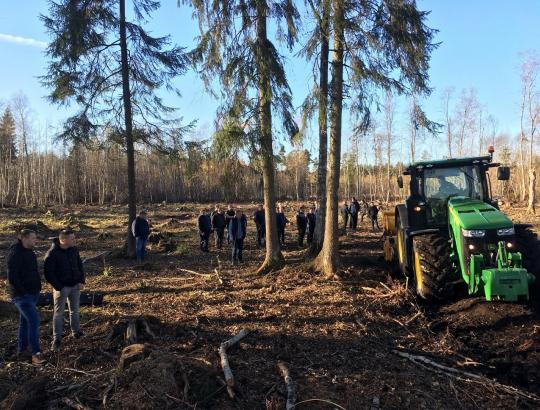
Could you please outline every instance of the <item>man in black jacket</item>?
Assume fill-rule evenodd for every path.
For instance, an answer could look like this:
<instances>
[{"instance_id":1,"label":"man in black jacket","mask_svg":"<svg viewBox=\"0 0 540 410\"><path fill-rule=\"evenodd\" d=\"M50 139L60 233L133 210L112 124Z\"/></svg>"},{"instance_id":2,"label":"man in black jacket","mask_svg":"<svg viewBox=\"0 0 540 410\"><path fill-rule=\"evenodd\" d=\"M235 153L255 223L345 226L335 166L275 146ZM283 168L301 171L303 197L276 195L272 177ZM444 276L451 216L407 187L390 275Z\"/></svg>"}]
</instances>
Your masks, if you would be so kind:
<instances>
[{"instance_id":1,"label":"man in black jacket","mask_svg":"<svg viewBox=\"0 0 540 410\"><path fill-rule=\"evenodd\" d=\"M10 247L7 259L8 290L12 301L18 309L20 316L18 339L18 354L24 354L30 346L32 357L32 363L38 365L42 364L45 362L41 357L41 353L39 341L39 333L40 319L36 306L41 288L41 279L38 270L37 258L33 250L36 239L36 233L31 230L24 229L20 232L19 240Z\"/></svg>"},{"instance_id":2,"label":"man in black jacket","mask_svg":"<svg viewBox=\"0 0 540 410\"><path fill-rule=\"evenodd\" d=\"M211 219L206 210L201 210L200 214L198 218L198 224L200 239L200 249L204 252L209 252L208 248L210 235L212 230L212 223Z\"/></svg>"},{"instance_id":3,"label":"man in black jacket","mask_svg":"<svg viewBox=\"0 0 540 410\"><path fill-rule=\"evenodd\" d=\"M304 212L304 208L305 207L301 206L296 216L296 220L298 232L298 243L299 247L302 247L308 223L307 218Z\"/></svg>"},{"instance_id":4,"label":"man in black jacket","mask_svg":"<svg viewBox=\"0 0 540 410\"><path fill-rule=\"evenodd\" d=\"M348 204L347 201L345 201L341 209L343 221L344 221L344 230L346 233L349 217L350 213L350 209Z\"/></svg>"},{"instance_id":5,"label":"man in black jacket","mask_svg":"<svg viewBox=\"0 0 540 410\"><path fill-rule=\"evenodd\" d=\"M139 214L133 222L131 227L132 233L136 240L136 252L137 262L143 262L145 258L146 254L146 245L150 232L150 228L149 223L147 219L147 214L145 210L141 210Z\"/></svg>"},{"instance_id":6,"label":"man in black jacket","mask_svg":"<svg viewBox=\"0 0 540 410\"><path fill-rule=\"evenodd\" d=\"M229 236L233 244L232 255L232 264L234 265L238 262L242 263L243 261L242 250L243 252L243 243L246 236L247 230L247 220L244 214L238 209L235 214L235 218L232 219L228 227L229 231Z\"/></svg>"},{"instance_id":7,"label":"man in black jacket","mask_svg":"<svg viewBox=\"0 0 540 410\"><path fill-rule=\"evenodd\" d=\"M212 227L214 231L215 235L215 244L217 249L221 249L223 241L224 236L224 232L226 225L226 221L225 216L221 209L219 205L217 205L213 213L212 218Z\"/></svg>"},{"instance_id":8,"label":"man in black jacket","mask_svg":"<svg viewBox=\"0 0 540 410\"><path fill-rule=\"evenodd\" d=\"M265 237L265 214L263 205L259 204L257 209L254 213L252 218L255 223L257 231L257 246L262 248Z\"/></svg>"},{"instance_id":9,"label":"man in black jacket","mask_svg":"<svg viewBox=\"0 0 540 410\"><path fill-rule=\"evenodd\" d=\"M368 209L367 213L372 225L372 230L375 231L375 225L378 231L380 228L378 222L378 215L379 209L377 205L373 204L368 208Z\"/></svg>"},{"instance_id":10,"label":"man in black jacket","mask_svg":"<svg viewBox=\"0 0 540 410\"><path fill-rule=\"evenodd\" d=\"M350 226L354 232L357 228L358 216L359 211L360 213L360 205L358 201L357 201L355 197L353 197L351 201L350 208L349 207L350 211L351 221Z\"/></svg>"},{"instance_id":11,"label":"man in black jacket","mask_svg":"<svg viewBox=\"0 0 540 410\"><path fill-rule=\"evenodd\" d=\"M79 308L80 300L80 292L85 282L85 275L81 258L78 250L75 244L75 233L69 229L60 231L59 237L54 239L50 249L45 256L44 271L46 280L54 288L53 295L54 303L53 326L53 341L51 349L56 351L60 348L63 326L65 306L67 300L70 316L70 326L73 337L80 338L83 334L80 328Z\"/></svg>"}]
</instances>

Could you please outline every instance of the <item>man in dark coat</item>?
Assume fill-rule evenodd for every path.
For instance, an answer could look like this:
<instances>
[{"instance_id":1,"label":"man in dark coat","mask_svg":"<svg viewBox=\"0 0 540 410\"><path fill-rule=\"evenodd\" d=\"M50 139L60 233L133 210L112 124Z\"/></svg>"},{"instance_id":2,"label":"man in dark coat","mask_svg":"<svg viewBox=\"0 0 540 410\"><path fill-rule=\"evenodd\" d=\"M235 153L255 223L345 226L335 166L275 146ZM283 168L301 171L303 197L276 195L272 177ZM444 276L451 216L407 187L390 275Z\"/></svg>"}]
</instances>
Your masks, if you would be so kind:
<instances>
[{"instance_id":1,"label":"man in dark coat","mask_svg":"<svg viewBox=\"0 0 540 410\"><path fill-rule=\"evenodd\" d=\"M278 236L280 243L281 246L285 245L285 230L286 226L289 221L286 217L284 213L284 211L282 205L279 205L278 208L276 215L276 220L278 232Z\"/></svg>"},{"instance_id":2,"label":"man in dark coat","mask_svg":"<svg viewBox=\"0 0 540 410\"><path fill-rule=\"evenodd\" d=\"M344 231L346 232L347 229L350 212L349 206L347 202L348 201L345 201L341 209L343 221L344 223Z\"/></svg>"},{"instance_id":3,"label":"man in dark coat","mask_svg":"<svg viewBox=\"0 0 540 410\"><path fill-rule=\"evenodd\" d=\"M350 226L353 230L357 230L358 214L360 210L360 205L358 201L353 196L349 210L350 208L350 213L351 219Z\"/></svg>"},{"instance_id":4,"label":"man in dark coat","mask_svg":"<svg viewBox=\"0 0 540 410\"><path fill-rule=\"evenodd\" d=\"M315 234L316 218L316 211L315 207L313 207L308 211L307 218L307 242L309 245L313 242L314 232Z\"/></svg>"},{"instance_id":5,"label":"man in dark coat","mask_svg":"<svg viewBox=\"0 0 540 410\"><path fill-rule=\"evenodd\" d=\"M246 236L247 230L247 220L244 214L239 210L237 210L234 219L232 219L229 225L229 236L233 244L232 253L232 264L234 265L238 262L243 263L243 258L242 253L244 240Z\"/></svg>"},{"instance_id":6,"label":"man in dark coat","mask_svg":"<svg viewBox=\"0 0 540 410\"><path fill-rule=\"evenodd\" d=\"M299 247L302 247L308 223L307 218L304 212L304 207L302 206L299 210L296 216L296 221L298 233L298 243Z\"/></svg>"},{"instance_id":7,"label":"man in dark coat","mask_svg":"<svg viewBox=\"0 0 540 410\"><path fill-rule=\"evenodd\" d=\"M261 248L264 244L265 236L265 215L264 206L260 203L257 210L254 213L252 218L255 223L257 232L257 246Z\"/></svg>"},{"instance_id":8,"label":"man in dark coat","mask_svg":"<svg viewBox=\"0 0 540 410\"><path fill-rule=\"evenodd\" d=\"M54 309L53 320L53 339L52 350L59 350L61 342L64 318L65 305L67 300L70 316L70 326L73 337L80 338L83 334L80 328L79 308L80 300L80 291L85 282L85 275L82 262L77 248L75 245L75 233L71 230L61 230L59 237L54 239L50 248L45 257L44 266L45 277L47 281L53 288Z\"/></svg>"},{"instance_id":9,"label":"man in dark coat","mask_svg":"<svg viewBox=\"0 0 540 410\"><path fill-rule=\"evenodd\" d=\"M235 212L233 206L234 205L229 204L225 213L226 226L227 232L227 239L228 243L231 243L231 239L229 235L229 227L230 223L235 217Z\"/></svg>"},{"instance_id":10,"label":"man in dark coat","mask_svg":"<svg viewBox=\"0 0 540 410\"><path fill-rule=\"evenodd\" d=\"M146 254L146 245L150 232L150 228L149 223L147 219L147 214L145 210L141 210L139 214L133 222L131 227L132 233L136 240L136 252L137 262L143 262L145 258Z\"/></svg>"},{"instance_id":11,"label":"man in dark coat","mask_svg":"<svg viewBox=\"0 0 540 410\"><path fill-rule=\"evenodd\" d=\"M217 249L221 249L223 241L224 236L224 232L226 225L226 221L225 214L221 210L220 206L218 205L213 213L212 218L212 227L214 231L215 237L215 244Z\"/></svg>"},{"instance_id":12,"label":"man in dark coat","mask_svg":"<svg viewBox=\"0 0 540 410\"><path fill-rule=\"evenodd\" d=\"M377 206L378 205L372 204L368 209L368 216L371 222L372 226L372 230L375 231L375 225L377 228L377 230L381 230L380 229L378 222L378 214L379 210Z\"/></svg>"},{"instance_id":13,"label":"man in dark coat","mask_svg":"<svg viewBox=\"0 0 540 410\"><path fill-rule=\"evenodd\" d=\"M364 217L366 217L368 212L369 206L367 202L363 199L361 199L360 202L360 222L363 222Z\"/></svg>"},{"instance_id":14,"label":"man in dark coat","mask_svg":"<svg viewBox=\"0 0 540 410\"><path fill-rule=\"evenodd\" d=\"M25 354L30 346L32 357L32 363L38 365L45 363L41 356L39 337L40 318L36 306L41 288L41 279L38 270L38 265L36 256L33 250L36 239L36 234L33 230L23 229L20 233L18 241L10 246L7 258L7 267L8 291L14 304L19 312L19 320L18 343L17 351L19 355Z\"/></svg>"},{"instance_id":15,"label":"man in dark coat","mask_svg":"<svg viewBox=\"0 0 540 410\"><path fill-rule=\"evenodd\" d=\"M209 239L211 234L212 228L212 222L208 214L206 208L205 210L201 210L200 214L198 218L198 224L200 239L200 249L204 252L209 252L208 246L209 244Z\"/></svg>"}]
</instances>

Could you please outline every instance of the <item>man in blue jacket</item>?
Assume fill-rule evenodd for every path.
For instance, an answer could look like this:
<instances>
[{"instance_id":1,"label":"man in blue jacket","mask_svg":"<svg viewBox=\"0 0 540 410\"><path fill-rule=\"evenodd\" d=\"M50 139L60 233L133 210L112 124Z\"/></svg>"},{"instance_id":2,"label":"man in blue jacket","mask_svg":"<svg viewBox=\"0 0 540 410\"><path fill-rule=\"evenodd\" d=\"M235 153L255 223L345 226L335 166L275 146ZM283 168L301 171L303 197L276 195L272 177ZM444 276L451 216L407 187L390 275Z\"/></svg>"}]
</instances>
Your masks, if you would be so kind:
<instances>
[{"instance_id":1,"label":"man in blue jacket","mask_svg":"<svg viewBox=\"0 0 540 410\"><path fill-rule=\"evenodd\" d=\"M232 264L234 265L238 262L242 263L243 261L242 253L243 249L243 243L246 236L247 228L247 220L244 214L240 210L236 210L235 217L236 218L232 219L229 225L229 235L233 244L232 255Z\"/></svg>"},{"instance_id":2,"label":"man in blue jacket","mask_svg":"<svg viewBox=\"0 0 540 410\"><path fill-rule=\"evenodd\" d=\"M51 349L55 351L59 349L61 343L64 319L65 306L67 301L69 307L71 332L74 338L79 338L83 336L80 326L79 308L80 302L80 292L85 282L85 275L81 258L78 250L75 244L75 233L71 230L61 230L59 237L54 239L50 249L45 256L44 267L44 272L46 280L51 284L54 289L53 293L54 303L53 326L53 341Z\"/></svg>"},{"instance_id":3,"label":"man in blue jacket","mask_svg":"<svg viewBox=\"0 0 540 410\"><path fill-rule=\"evenodd\" d=\"M133 222L131 227L132 233L136 240L136 256L139 263L145 260L146 252L146 245L150 233L150 229L146 211L141 210L139 214Z\"/></svg>"},{"instance_id":4,"label":"man in blue jacket","mask_svg":"<svg viewBox=\"0 0 540 410\"><path fill-rule=\"evenodd\" d=\"M38 265L36 255L33 250L36 239L36 234L33 230L24 229L20 232L19 240L10 247L7 259L8 290L12 301L18 309L20 315L18 337L18 355L24 354L30 346L32 357L32 363L36 365L40 365L46 362L42 359L39 341L39 334L40 318L36 306L41 288L41 279L38 270Z\"/></svg>"},{"instance_id":5,"label":"man in blue jacket","mask_svg":"<svg viewBox=\"0 0 540 410\"><path fill-rule=\"evenodd\" d=\"M198 224L200 239L200 249L204 252L209 252L209 240L212 230L212 222L210 217L205 208L203 211L202 209L198 218Z\"/></svg>"}]
</instances>

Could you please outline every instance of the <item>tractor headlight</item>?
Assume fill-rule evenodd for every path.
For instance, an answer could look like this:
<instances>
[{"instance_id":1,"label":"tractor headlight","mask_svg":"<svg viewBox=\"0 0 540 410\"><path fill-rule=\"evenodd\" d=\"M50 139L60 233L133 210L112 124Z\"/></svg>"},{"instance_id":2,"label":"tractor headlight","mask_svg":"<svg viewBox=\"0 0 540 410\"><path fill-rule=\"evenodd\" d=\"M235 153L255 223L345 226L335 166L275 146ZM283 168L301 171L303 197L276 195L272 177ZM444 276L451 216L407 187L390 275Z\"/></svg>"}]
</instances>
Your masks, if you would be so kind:
<instances>
[{"instance_id":1,"label":"tractor headlight","mask_svg":"<svg viewBox=\"0 0 540 410\"><path fill-rule=\"evenodd\" d=\"M497 229L497 232L498 236L506 236L513 235L515 234L515 230L514 227L510 227L512 228L507 228Z\"/></svg>"},{"instance_id":2,"label":"tractor headlight","mask_svg":"<svg viewBox=\"0 0 540 410\"><path fill-rule=\"evenodd\" d=\"M485 236L485 230L467 230L463 229L462 232L463 232L463 236L466 237L472 238L483 237Z\"/></svg>"}]
</instances>

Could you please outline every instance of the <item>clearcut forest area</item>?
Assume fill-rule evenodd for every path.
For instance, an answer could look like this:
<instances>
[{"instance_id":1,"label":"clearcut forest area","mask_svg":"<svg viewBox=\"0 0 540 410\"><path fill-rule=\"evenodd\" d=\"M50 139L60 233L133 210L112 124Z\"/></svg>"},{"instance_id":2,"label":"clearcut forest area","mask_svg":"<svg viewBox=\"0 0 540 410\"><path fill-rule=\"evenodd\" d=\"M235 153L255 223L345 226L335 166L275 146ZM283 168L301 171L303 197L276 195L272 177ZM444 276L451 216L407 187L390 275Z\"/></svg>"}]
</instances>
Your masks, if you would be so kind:
<instances>
[{"instance_id":1,"label":"clearcut forest area","mask_svg":"<svg viewBox=\"0 0 540 410\"><path fill-rule=\"evenodd\" d=\"M0 407L13 409L42 408L109 408L234 409L285 409L286 387L276 363L284 361L297 388L298 408L318 409L487 408L537 408L540 404L540 313L533 303L489 303L481 297L452 300L436 307L420 304L405 279L391 274L382 259L381 232L373 233L365 220L357 231L342 238L339 251L344 261L339 279L329 280L313 271L305 260L305 251L296 248L296 228L287 226L286 267L264 276L253 273L264 258L264 251L256 248L254 224L249 221L243 266L231 267L229 248L204 254L200 251L195 223L201 205L168 205L149 207L152 226L148 260L143 266L115 256L115 250L122 247L125 235L125 208L97 206L22 210L13 208L1 210L0 264L4 265L7 247L19 226L34 226L39 238L36 250L40 263L49 245L48 237L61 227L74 227L83 259L113 250L113 255L88 262L85 291L104 293L104 305L81 307L81 320L84 338L76 340L67 335L60 353L46 352L47 365L39 367L15 359L17 311L4 295L0 300L0 361ZM145 347L129 366L118 367L122 349L128 344L125 334L125 321L145 318L149 333L139 326L137 338ZM235 380L233 400L228 395L218 352L219 345L243 329L250 333L227 352ZM51 343L52 306L39 309L42 322L42 345ZM507 208L503 210L522 223L523 210ZM296 204L286 203L286 215L292 220ZM527 218L537 232L540 228L540 218ZM246 215L256 208L248 204L241 206ZM456 369L454 374L438 366Z\"/></svg>"}]
</instances>

